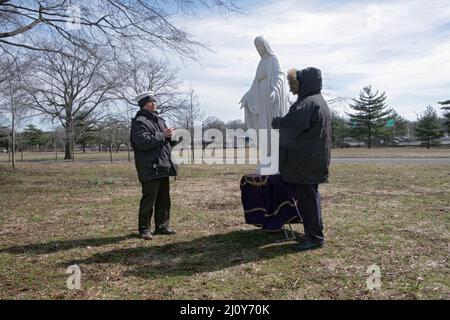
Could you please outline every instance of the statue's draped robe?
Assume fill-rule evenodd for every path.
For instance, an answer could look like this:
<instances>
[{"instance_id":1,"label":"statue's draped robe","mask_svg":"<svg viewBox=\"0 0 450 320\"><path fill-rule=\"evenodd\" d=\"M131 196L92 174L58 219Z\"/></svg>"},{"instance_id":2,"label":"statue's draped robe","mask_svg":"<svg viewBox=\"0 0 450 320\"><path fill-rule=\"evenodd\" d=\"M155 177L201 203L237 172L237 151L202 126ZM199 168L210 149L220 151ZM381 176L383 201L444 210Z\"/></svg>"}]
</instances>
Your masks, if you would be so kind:
<instances>
[{"instance_id":1,"label":"statue's draped robe","mask_svg":"<svg viewBox=\"0 0 450 320\"><path fill-rule=\"evenodd\" d=\"M285 75L276 56L275 56L266 40L259 36L255 41L255 43L258 41L264 45L265 54L262 57L257 69L256 75L250 90L244 96L242 100L242 105L245 109L245 121L247 128L254 129L271 129L271 123L274 117L283 117L287 112L287 97L285 87ZM273 103L270 97L271 93L275 93L275 99Z\"/></svg>"}]
</instances>

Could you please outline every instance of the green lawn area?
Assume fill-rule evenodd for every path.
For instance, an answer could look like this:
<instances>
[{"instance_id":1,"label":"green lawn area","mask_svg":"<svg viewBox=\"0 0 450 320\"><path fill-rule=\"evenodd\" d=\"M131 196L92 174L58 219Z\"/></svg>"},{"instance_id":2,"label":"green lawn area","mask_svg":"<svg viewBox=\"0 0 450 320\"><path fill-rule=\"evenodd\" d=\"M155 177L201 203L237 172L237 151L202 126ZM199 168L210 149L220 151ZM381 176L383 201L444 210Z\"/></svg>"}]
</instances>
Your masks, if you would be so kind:
<instances>
[{"instance_id":1,"label":"green lawn area","mask_svg":"<svg viewBox=\"0 0 450 320\"><path fill-rule=\"evenodd\" d=\"M12 171L6 163L0 164L0 299L296 299L450 299L450 271L448 263L450 232L450 165L400 165L339 164L332 166L331 182L321 187L323 211L327 244L323 249L301 254L292 250L293 242L276 242L284 235L265 233L251 226L245 226L240 197L239 180L242 175L254 171L254 166L183 166L178 181L172 181L172 225L179 233L172 237L156 236L153 241L145 242L135 237L140 190L133 163L43 163L24 162ZM67 267L76 264L82 269L82 290L72 291L66 288ZM367 268L375 264L381 268L381 290L369 291L366 286ZM302 226L295 226L299 233L303 232Z\"/></svg>"}]
</instances>

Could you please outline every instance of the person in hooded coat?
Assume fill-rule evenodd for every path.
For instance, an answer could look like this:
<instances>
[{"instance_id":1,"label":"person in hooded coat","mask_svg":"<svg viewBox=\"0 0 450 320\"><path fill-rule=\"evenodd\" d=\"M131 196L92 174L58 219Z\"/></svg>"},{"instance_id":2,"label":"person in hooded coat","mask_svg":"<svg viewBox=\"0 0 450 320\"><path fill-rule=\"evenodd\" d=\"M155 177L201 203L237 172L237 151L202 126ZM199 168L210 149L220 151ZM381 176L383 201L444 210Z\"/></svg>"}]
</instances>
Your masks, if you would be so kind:
<instances>
[{"instance_id":1,"label":"person in hooded coat","mask_svg":"<svg viewBox=\"0 0 450 320\"><path fill-rule=\"evenodd\" d=\"M291 92L298 95L298 99L290 108L288 114L284 117L275 118L272 123L272 128L280 130L280 142L279 165L282 180L288 183L294 184L301 209L305 232L305 237L295 248L302 251L321 247L324 243L323 225L321 212L320 195L318 188L319 184L327 182L329 177L330 154L331 150L331 114L328 106L321 93L322 87L322 80L321 71L316 68L307 68L301 71L293 70L288 71L288 79Z\"/></svg>"}]
</instances>

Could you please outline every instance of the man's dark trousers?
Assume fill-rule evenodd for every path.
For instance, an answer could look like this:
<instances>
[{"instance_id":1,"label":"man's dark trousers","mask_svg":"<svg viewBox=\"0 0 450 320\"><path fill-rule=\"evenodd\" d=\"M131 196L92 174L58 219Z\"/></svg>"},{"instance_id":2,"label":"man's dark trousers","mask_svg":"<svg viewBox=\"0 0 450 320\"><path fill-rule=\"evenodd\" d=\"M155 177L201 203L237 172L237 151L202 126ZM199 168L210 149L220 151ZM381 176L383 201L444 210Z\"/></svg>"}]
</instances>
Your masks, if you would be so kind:
<instances>
[{"instance_id":1,"label":"man's dark trousers","mask_svg":"<svg viewBox=\"0 0 450 320\"><path fill-rule=\"evenodd\" d=\"M155 229L163 229L169 227L170 211L171 202L170 199L170 186L169 177L157 179L142 183L142 198L140 202L139 219L139 232L142 232L146 230L150 230L152 214L155 210Z\"/></svg>"},{"instance_id":2,"label":"man's dark trousers","mask_svg":"<svg viewBox=\"0 0 450 320\"><path fill-rule=\"evenodd\" d=\"M323 226L321 211L320 196L318 189L318 185L307 185L295 184L300 210L302 214L303 221L305 233L306 238L311 241L315 243L320 243L324 241Z\"/></svg>"}]
</instances>

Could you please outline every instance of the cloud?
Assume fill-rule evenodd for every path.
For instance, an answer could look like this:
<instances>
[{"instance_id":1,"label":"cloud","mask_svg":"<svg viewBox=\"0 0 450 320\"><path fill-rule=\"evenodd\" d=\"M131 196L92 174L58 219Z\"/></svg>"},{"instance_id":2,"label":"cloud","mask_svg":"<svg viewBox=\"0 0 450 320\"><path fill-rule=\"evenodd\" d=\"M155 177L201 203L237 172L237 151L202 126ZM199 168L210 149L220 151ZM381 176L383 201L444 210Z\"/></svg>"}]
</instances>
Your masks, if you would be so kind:
<instances>
[{"instance_id":1,"label":"cloud","mask_svg":"<svg viewBox=\"0 0 450 320\"><path fill-rule=\"evenodd\" d=\"M415 119L415 112L421 112L428 105L450 98L450 4L446 1L408 1L389 1L266 1L259 5L250 7L250 14L228 17L206 14L184 22L188 31L198 39L208 42L214 53L206 52L202 54L200 63L181 66L183 78L192 82L200 98L200 103L206 112L227 120L243 117L238 104L241 97L251 85L259 58L252 42L256 36L262 34L269 40L284 69L315 65L323 70L327 97L356 97L363 86L371 84L375 88L386 92L389 104L408 119Z\"/></svg>"}]
</instances>

